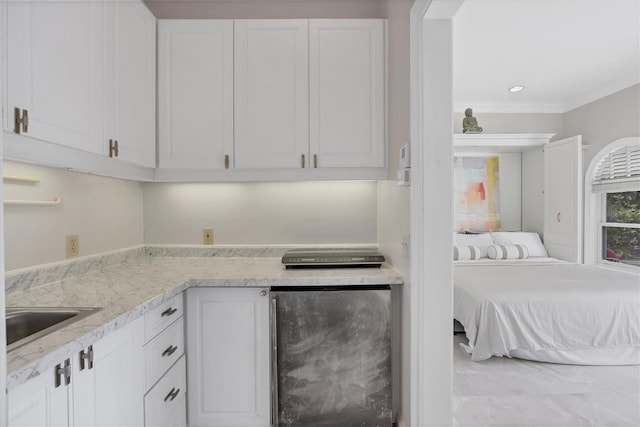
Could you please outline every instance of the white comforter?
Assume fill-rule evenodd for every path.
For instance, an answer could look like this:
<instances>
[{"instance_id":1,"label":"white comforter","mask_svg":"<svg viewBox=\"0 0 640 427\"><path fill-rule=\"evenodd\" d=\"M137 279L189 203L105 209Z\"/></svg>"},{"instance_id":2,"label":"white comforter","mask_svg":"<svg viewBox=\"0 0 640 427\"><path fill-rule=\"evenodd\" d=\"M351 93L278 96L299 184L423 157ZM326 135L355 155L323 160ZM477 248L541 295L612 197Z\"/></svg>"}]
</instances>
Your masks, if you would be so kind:
<instances>
[{"instance_id":1,"label":"white comforter","mask_svg":"<svg viewBox=\"0 0 640 427\"><path fill-rule=\"evenodd\" d=\"M556 351L598 349L616 349L638 353L640 349L640 275L601 267L542 261L544 262L492 262L455 265L454 316L464 325L469 342L468 350L474 361L484 360L492 356L517 356L517 352Z\"/></svg>"}]
</instances>

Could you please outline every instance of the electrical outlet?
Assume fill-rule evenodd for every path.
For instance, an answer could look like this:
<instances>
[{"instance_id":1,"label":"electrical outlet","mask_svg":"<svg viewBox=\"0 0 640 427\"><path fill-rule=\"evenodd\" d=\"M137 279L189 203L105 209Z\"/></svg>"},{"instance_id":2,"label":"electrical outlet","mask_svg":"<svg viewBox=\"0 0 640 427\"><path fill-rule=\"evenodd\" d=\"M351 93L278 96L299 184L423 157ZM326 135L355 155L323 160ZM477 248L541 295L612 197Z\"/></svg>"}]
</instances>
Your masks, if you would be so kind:
<instances>
[{"instance_id":1,"label":"electrical outlet","mask_svg":"<svg viewBox=\"0 0 640 427\"><path fill-rule=\"evenodd\" d=\"M68 235L70 236L66 236L66 258L78 256L79 252L79 236L77 235Z\"/></svg>"},{"instance_id":2,"label":"electrical outlet","mask_svg":"<svg viewBox=\"0 0 640 427\"><path fill-rule=\"evenodd\" d=\"M402 257L408 260L410 257L410 236L408 235L404 235L403 234L401 243L402 249Z\"/></svg>"},{"instance_id":3,"label":"electrical outlet","mask_svg":"<svg viewBox=\"0 0 640 427\"><path fill-rule=\"evenodd\" d=\"M213 243L213 228L204 228L203 231L203 244L208 245L212 245Z\"/></svg>"}]
</instances>

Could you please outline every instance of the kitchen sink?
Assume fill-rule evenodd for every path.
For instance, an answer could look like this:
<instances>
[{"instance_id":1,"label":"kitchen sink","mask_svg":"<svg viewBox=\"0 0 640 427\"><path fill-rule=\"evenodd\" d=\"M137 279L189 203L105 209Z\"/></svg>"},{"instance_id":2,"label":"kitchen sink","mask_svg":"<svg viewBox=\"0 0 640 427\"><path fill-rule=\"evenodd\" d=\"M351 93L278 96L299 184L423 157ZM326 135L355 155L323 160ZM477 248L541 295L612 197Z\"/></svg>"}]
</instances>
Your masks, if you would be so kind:
<instances>
[{"instance_id":1,"label":"kitchen sink","mask_svg":"<svg viewBox=\"0 0 640 427\"><path fill-rule=\"evenodd\" d=\"M71 308L42 308L20 307L12 308L8 307L6 310L6 321L7 351L11 351L36 339L44 336L72 323L91 315L102 308L79 308L75 307Z\"/></svg>"}]
</instances>

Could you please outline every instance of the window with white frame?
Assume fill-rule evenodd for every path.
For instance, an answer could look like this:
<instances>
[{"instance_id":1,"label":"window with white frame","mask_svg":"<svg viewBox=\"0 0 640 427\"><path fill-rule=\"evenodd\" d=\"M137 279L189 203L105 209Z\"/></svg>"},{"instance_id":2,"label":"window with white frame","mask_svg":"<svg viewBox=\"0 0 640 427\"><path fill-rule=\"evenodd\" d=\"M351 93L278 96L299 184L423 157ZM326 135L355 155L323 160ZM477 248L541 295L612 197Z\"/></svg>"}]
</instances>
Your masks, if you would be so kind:
<instances>
[{"instance_id":1,"label":"window with white frame","mask_svg":"<svg viewBox=\"0 0 640 427\"><path fill-rule=\"evenodd\" d=\"M599 161L595 171L591 187L593 192L592 197L600 198L597 203L600 207L597 230L598 236L598 262L611 263L640 267L640 145L636 143L615 148Z\"/></svg>"}]
</instances>

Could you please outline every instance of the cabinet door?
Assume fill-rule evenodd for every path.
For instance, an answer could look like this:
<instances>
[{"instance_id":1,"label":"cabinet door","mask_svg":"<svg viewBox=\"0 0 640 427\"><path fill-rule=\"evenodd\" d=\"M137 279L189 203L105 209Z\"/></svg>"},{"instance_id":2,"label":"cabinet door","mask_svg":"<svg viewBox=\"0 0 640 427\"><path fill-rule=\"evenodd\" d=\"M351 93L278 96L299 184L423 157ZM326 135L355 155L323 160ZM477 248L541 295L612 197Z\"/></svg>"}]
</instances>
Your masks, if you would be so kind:
<instances>
[{"instance_id":1,"label":"cabinet door","mask_svg":"<svg viewBox=\"0 0 640 427\"><path fill-rule=\"evenodd\" d=\"M144 166L155 167L156 123L156 19L141 1L131 0L122 2L107 2L107 27L105 32L107 59L106 70L107 78L106 101L106 128L104 138L107 149L109 139L118 140L118 158Z\"/></svg>"},{"instance_id":2,"label":"cabinet door","mask_svg":"<svg viewBox=\"0 0 640 427\"><path fill-rule=\"evenodd\" d=\"M73 390L73 406L74 426L139 426L144 424L144 361L142 349L144 324L142 318L140 318L93 344L93 367L82 370L77 366L75 370Z\"/></svg>"},{"instance_id":3,"label":"cabinet door","mask_svg":"<svg viewBox=\"0 0 640 427\"><path fill-rule=\"evenodd\" d=\"M545 169L545 200L544 243L550 256L567 261L582 263L582 177L583 173L582 164L582 136L575 136L563 140L552 142L544 147Z\"/></svg>"},{"instance_id":4,"label":"cabinet door","mask_svg":"<svg viewBox=\"0 0 640 427\"><path fill-rule=\"evenodd\" d=\"M68 401L68 387L63 384L57 387L55 385L55 368L51 368L8 392L8 425L13 427L26 426L38 427L47 426L56 426L65 427L69 424Z\"/></svg>"},{"instance_id":5,"label":"cabinet door","mask_svg":"<svg viewBox=\"0 0 640 427\"><path fill-rule=\"evenodd\" d=\"M269 290L253 288L195 288L187 290L187 311L188 420L190 425L222 426L226 427L239 426L245 427L270 425L269 338Z\"/></svg>"},{"instance_id":6,"label":"cabinet door","mask_svg":"<svg viewBox=\"0 0 640 427\"><path fill-rule=\"evenodd\" d=\"M385 32L383 20L310 20L310 59L310 154L314 157L312 166L323 167L385 167L385 157Z\"/></svg>"},{"instance_id":7,"label":"cabinet door","mask_svg":"<svg viewBox=\"0 0 640 427\"><path fill-rule=\"evenodd\" d=\"M236 20L235 25L235 140L235 168L298 168L308 166L309 135L308 130L308 20Z\"/></svg>"},{"instance_id":8,"label":"cabinet door","mask_svg":"<svg viewBox=\"0 0 640 427\"><path fill-rule=\"evenodd\" d=\"M7 72L5 129L13 132L14 107L28 110L29 124L26 135L35 138L97 153L103 153L103 51L104 1L7 1L7 33L6 48Z\"/></svg>"},{"instance_id":9,"label":"cabinet door","mask_svg":"<svg viewBox=\"0 0 640 427\"><path fill-rule=\"evenodd\" d=\"M183 168L224 169L226 163L232 165L233 157L233 20L175 20L165 21L159 20L158 25L158 56L159 168Z\"/></svg>"}]
</instances>

